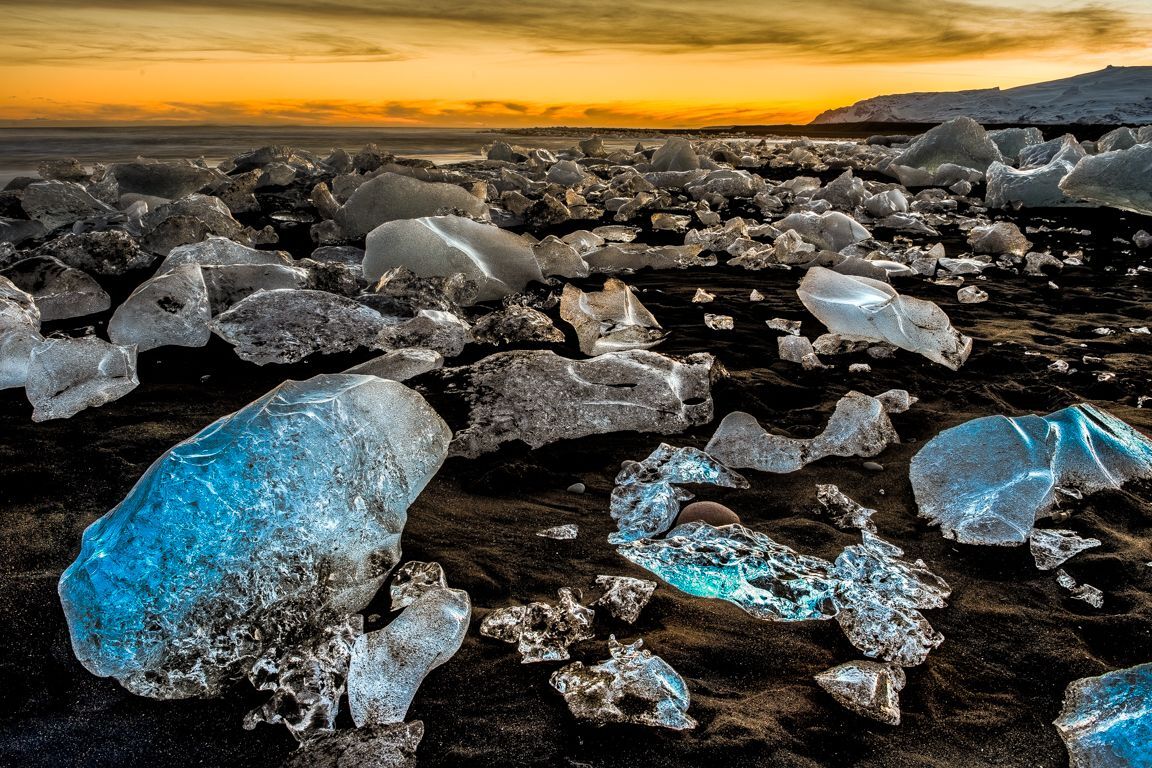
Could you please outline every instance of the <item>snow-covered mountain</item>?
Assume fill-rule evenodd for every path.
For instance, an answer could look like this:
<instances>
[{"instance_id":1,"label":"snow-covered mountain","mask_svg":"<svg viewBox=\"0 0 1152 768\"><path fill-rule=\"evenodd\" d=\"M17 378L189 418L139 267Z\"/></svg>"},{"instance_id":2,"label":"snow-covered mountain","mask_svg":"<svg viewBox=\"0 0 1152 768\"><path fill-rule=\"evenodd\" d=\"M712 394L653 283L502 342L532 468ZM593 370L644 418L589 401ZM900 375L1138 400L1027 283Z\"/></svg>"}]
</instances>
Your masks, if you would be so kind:
<instances>
[{"instance_id":1,"label":"snow-covered mountain","mask_svg":"<svg viewBox=\"0 0 1152 768\"><path fill-rule=\"evenodd\" d=\"M1000 90L996 88L950 92L932 92L885 95L864 100L850 106L826 111L815 118L814 123L881 122L942 122L958 116L968 116L982 123L1068 124L1152 124L1152 66L1109 67L1102 70L1053 81Z\"/></svg>"}]
</instances>

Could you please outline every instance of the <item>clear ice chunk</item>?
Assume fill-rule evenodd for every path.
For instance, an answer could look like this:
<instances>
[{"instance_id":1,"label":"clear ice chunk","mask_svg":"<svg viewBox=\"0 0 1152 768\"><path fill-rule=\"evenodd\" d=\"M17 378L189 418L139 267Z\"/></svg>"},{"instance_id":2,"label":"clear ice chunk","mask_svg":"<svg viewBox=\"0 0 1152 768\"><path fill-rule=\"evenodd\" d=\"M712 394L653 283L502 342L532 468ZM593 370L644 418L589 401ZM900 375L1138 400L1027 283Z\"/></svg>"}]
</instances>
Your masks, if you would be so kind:
<instances>
[{"instance_id":1,"label":"clear ice chunk","mask_svg":"<svg viewBox=\"0 0 1152 768\"><path fill-rule=\"evenodd\" d=\"M614 617L631 624L637 620L642 610L648 603L657 586L656 582L649 580L623 576L597 575L595 584L604 590L603 595L592 605L604 607Z\"/></svg>"},{"instance_id":2,"label":"clear ice chunk","mask_svg":"<svg viewBox=\"0 0 1152 768\"><path fill-rule=\"evenodd\" d=\"M1098 539L1081 537L1073 531L1067 530L1041 529L1033 529L1029 538L1030 551L1039 570L1050 570L1059 566L1075 555L1085 550L1100 546L1102 542Z\"/></svg>"},{"instance_id":3,"label":"clear ice chunk","mask_svg":"<svg viewBox=\"0 0 1152 768\"><path fill-rule=\"evenodd\" d=\"M39 222L49 231L92 217L113 215L117 212L111 206L94 198L82 185L69 181L50 180L33 182L24 189L19 203L29 219Z\"/></svg>"},{"instance_id":4,"label":"clear ice chunk","mask_svg":"<svg viewBox=\"0 0 1152 768\"><path fill-rule=\"evenodd\" d=\"M964 363L971 351L972 339L955 331L943 310L931 302L899 294L887 283L868 278L842 274L822 267L814 267L807 272L797 292L803 305L833 333L846 338L884 342L920 354L955 371Z\"/></svg>"},{"instance_id":5,"label":"clear ice chunk","mask_svg":"<svg viewBox=\"0 0 1152 768\"><path fill-rule=\"evenodd\" d=\"M564 524L537 531L536 535L540 537L549 538L559 540L569 540L577 538L580 530L576 524Z\"/></svg>"},{"instance_id":6,"label":"clear ice chunk","mask_svg":"<svg viewBox=\"0 0 1152 768\"><path fill-rule=\"evenodd\" d=\"M167 345L197 347L206 345L211 337L211 313L208 294L200 264L188 263L179 265L142 283L114 312L108 324L108 336L114 343L124 345L134 344L140 352Z\"/></svg>"},{"instance_id":7,"label":"clear ice chunk","mask_svg":"<svg viewBox=\"0 0 1152 768\"><path fill-rule=\"evenodd\" d=\"M1060 187L1069 197L1146 215L1152 215L1152 143L1143 143L1124 150L1118 150L1082 158L1071 172L1060 181Z\"/></svg>"},{"instance_id":8,"label":"clear ice chunk","mask_svg":"<svg viewBox=\"0 0 1152 768\"><path fill-rule=\"evenodd\" d=\"M610 659L589 667L578 661L556 671L551 678L551 685L563 695L575 718L599 725L610 723L627 723L683 730L694 728L698 723L686 713L690 703L690 694L685 680L660 657L642 649L643 642L640 638L630 644L619 643L613 634L609 640Z\"/></svg>"},{"instance_id":9,"label":"clear ice chunk","mask_svg":"<svg viewBox=\"0 0 1152 768\"><path fill-rule=\"evenodd\" d=\"M1152 662L1073 681L1067 688L1061 713L1054 723L1068 751L1070 768L1148 768L1152 763Z\"/></svg>"},{"instance_id":10,"label":"clear ice chunk","mask_svg":"<svg viewBox=\"0 0 1152 768\"><path fill-rule=\"evenodd\" d=\"M992 163L1004 159L997 145L980 124L968 117L958 117L933 128L916 138L892 160L892 164L934 172L942 165L951 164L975 169L982 172Z\"/></svg>"},{"instance_id":11,"label":"clear ice chunk","mask_svg":"<svg viewBox=\"0 0 1152 768\"><path fill-rule=\"evenodd\" d=\"M321 375L302 382L290 381L169 450L150 467L125 500L86 530L78 558L62 575L59 589L76 656L93 675L114 677L135 694L165 699L215 695L271 648L305 647L324 630L367 605L396 561L407 509L444 460L451 431L421 396L402 385L372 376Z\"/></svg>"},{"instance_id":12,"label":"clear ice chunk","mask_svg":"<svg viewBox=\"0 0 1152 768\"><path fill-rule=\"evenodd\" d=\"M855 528L875 532L875 525L871 518L876 513L875 509L866 508L846 495L835 484L817 484L817 501L825 512L838 527L845 528Z\"/></svg>"},{"instance_id":13,"label":"clear ice chunk","mask_svg":"<svg viewBox=\"0 0 1152 768\"><path fill-rule=\"evenodd\" d=\"M477 320L472 329L472 336L477 342L495 345L504 345L516 343L564 343L564 334L553 323L547 315L533 308L517 304L514 304L483 316Z\"/></svg>"},{"instance_id":14,"label":"clear ice chunk","mask_svg":"<svg viewBox=\"0 0 1152 768\"><path fill-rule=\"evenodd\" d=\"M569 648L574 643L593 638L594 611L580 603L579 599L570 588L562 588L558 590L559 599L556 605L540 602L533 602L525 606L511 606L494 610L485 617L480 626L480 633L485 636L515 644L522 656L522 664L570 659Z\"/></svg>"},{"instance_id":15,"label":"clear ice chunk","mask_svg":"<svg viewBox=\"0 0 1152 768\"><path fill-rule=\"evenodd\" d=\"M0 333L17 329L39 331L41 320L41 314L32 295L16 286L12 281L0 275Z\"/></svg>"},{"instance_id":16,"label":"clear ice chunk","mask_svg":"<svg viewBox=\"0 0 1152 768\"><path fill-rule=\"evenodd\" d=\"M415 753L424 734L423 721L413 721L409 723L375 726L337 731L313 739L288 756L281 768L416 768Z\"/></svg>"},{"instance_id":17,"label":"clear ice chunk","mask_svg":"<svg viewBox=\"0 0 1152 768\"><path fill-rule=\"evenodd\" d=\"M486 219L489 209L483 201L460 186L448 183L423 181L412 177L391 173L384 173L361 184L337 213L336 220L351 239L363 238L381 224L397 220L408 220L432 216L445 211L461 213Z\"/></svg>"},{"instance_id":18,"label":"clear ice chunk","mask_svg":"<svg viewBox=\"0 0 1152 768\"><path fill-rule=\"evenodd\" d=\"M794 231L807 242L822 250L838 252L856 243L871 238L871 233L850 216L838 211L828 211L821 214L810 212L801 212L793 213L774 223L775 227L783 231ZM777 248L781 247L778 241Z\"/></svg>"},{"instance_id":19,"label":"clear ice chunk","mask_svg":"<svg viewBox=\"0 0 1152 768\"><path fill-rule=\"evenodd\" d=\"M448 587L442 566L436 562L409 561L400 566L394 573L390 589L391 607L393 611L401 610L411 604L423 593L432 589Z\"/></svg>"},{"instance_id":20,"label":"clear ice chunk","mask_svg":"<svg viewBox=\"0 0 1152 768\"><path fill-rule=\"evenodd\" d=\"M600 292L585 292L571 284L565 284L560 305L560 317L575 328L581 352L590 356L602 355L608 352L650 348L662 342L668 336L656 319L640 302L627 284L615 278L609 278Z\"/></svg>"},{"instance_id":21,"label":"clear ice chunk","mask_svg":"<svg viewBox=\"0 0 1152 768\"><path fill-rule=\"evenodd\" d=\"M371 375L396 381L404 381L432 370L443 368L444 357L441 353L431 349L414 347L394 350L347 369L344 373Z\"/></svg>"},{"instance_id":22,"label":"clear ice chunk","mask_svg":"<svg viewBox=\"0 0 1152 768\"><path fill-rule=\"evenodd\" d=\"M1130 479L1152 477L1152 441L1116 417L1089 404L1079 404L1044 416L1028 415L1017 417L993 416L979 418L943 431L926 444L911 460L910 477L920 516L941 527L944 536L969 544L1020 545L1030 537L1036 520L1049 514L1058 501L1057 488L1070 488L1085 494L1108 488L1118 488Z\"/></svg>"},{"instance_id":23,"label":"clear ice chunk","mask_svg":"<svg viewBox=\"0 0 1152 768\"><path fill-rule=\"evenodd\" d=\"M1101 590L1089 584L1079 584L1072 576L1062 569L1056 571L1056 578L1058 585L1069 591L1073 599L1081 600L1098 609L1103 607L1104 596Z\"/></svg>"},{"instance_id":24,"label":"clear ice chunk","mask_svg":"<svg viewBox=\"0 0 1152 768\"><path fill-rule=\"evenodd\" d=\"M33 407L32 420L37 422L70 417L89 407L99 407L126 395L138 386L136 347L115 345L93 336L79 338L50 338L32 347L28 359L26 394Z\"/></svg>"},{"instance_id":25,"label":"clear ice chunk","mask_svg":"<svg viewBox=\"0 0 1152 768\"><path fill-rule=\"evenodd\" d=\"M111 300L109 295L94 278L81 270L68 266L52 257L40 256L21 260L0 271L0 276L5 277L18 288L32 296L40 312L40 319L45 322L84 316L106 310L110 307Z\"/></svg>"},{"instance_id":26,"label":"clear ice chunk","mask_svg":"<svg viewBox=\"0 0 1152 768\"><path fill-rule=\"evenodd\" d=\"M817 683L839 703L857 714L891 725L899 725L901 716L899 705L899 693L906 685L906 676L903 669L897 665L867 661L853 661L825 670L815 676Z\"/></svg>"}]
</instances>

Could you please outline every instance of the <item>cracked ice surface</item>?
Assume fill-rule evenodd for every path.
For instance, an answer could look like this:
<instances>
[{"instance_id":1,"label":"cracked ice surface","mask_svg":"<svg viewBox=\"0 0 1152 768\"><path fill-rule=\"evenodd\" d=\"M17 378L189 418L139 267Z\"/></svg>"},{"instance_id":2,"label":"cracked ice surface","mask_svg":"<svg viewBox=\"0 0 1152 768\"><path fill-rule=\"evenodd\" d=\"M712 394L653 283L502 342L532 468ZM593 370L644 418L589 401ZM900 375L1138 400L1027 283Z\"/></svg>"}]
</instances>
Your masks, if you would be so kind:
<instances>
[{"instance_id":1,"label":"cracked ice surface","mask_svg":"<svg viewBox=\"0 0 1152 768\"><path fill-rule=\"evenodd\" d=\"M1089 404L1080 404L1044 416L1028 415L1017 417L994 416L978 418L939 433L911 459L910 478L921 516L940 525L944 536L968 544L1020 545L1030 537L1036 520L1047 516L1056 503L1058 487L1086 494L1108 488L1118 488L1131 479L1152 477L1152 441L1119 419Z\"/></svg>"},{"instance_id":2,"label":"cracked ice surface","mask_svg":"<svg viewBox=\"0 0 1152 768\"><path fill-rule=\"evenodd\" d=\"M698 723L686 713L690 703L689 689L683 678L663 659L642 648L643 640L639 639L630 644L621 644L613 634L608 641L611 658L589 667L578 661L555 671L550 680L553 687L563 695L574 716L597 725L618 722L664 727L676 730L693 729Z\"/></svg>"},{"instance_id":3,"label":"cracked ice surface","mask_svg":"<svg viewBox=\"0 0 1152 768\"><path fill-rule=\"evenodd\" d=\"M1054 723L1069 752L1070 768L1146 768L1152 764L1152 662L1107 673L1100 676L1079 679L1069 684L1060 716Z\"/></svg>"},{"instance_id":4,"label":"cracked ice surface","mask_svg":"<svg viewBox=\"0 0 1152 768\"><path fill-rule=\"evenodd\" d=\"M888 283L864 277L843 274L821 267L814 267L805 274L797 293L803 305L834 334L853 340L881 341L924 356L953 370L959 369L971 353L972 340L954 329L944 311L932 302L898 294Z\"/></svg>"},{"instance_id":5,"label":"cracked ice surface","mask_svg":"<svg viewBox=\"0 0 1152 768\"><path fill-rule=\"evenodd\" d=\"M480 627L480 634L510 643L516 643L524 663L569 659L569 646L582 640L591 639L594 635L592 628L595 614L593 610L581 604L570 588L561 588L558 592L559 600L555 606L542 602L533 602L526 606L511 606L497 609L484 618Z\"/></svg>"},{"instance_id":6,"label":"cracked ice surface","mask_svg":"<svg viewBox=\"0 0 1152 768\"><path fill-rule=\"evenodd\" d=\"M864 507L846 495L835 484L817 484L817 500L821 507L831 518L836 525L842 528L855 528L875 532L876 528L871 519L877 510Z\"/></svg>"},{"instance_id":7,"label":"cracked ice surface","mask_svg":"<svg viewBox=\"0 0 1152 768\"><path fill-rule=\"evenodd\" d=\"M641 462L626 461L615 479L616 484L611 497L610 513L620 529L608 537L609 542L616 544L648 537L662 533L672 526L680 510L680 502L693 498L693 494L674 486L683 483L715 485L732 488L748 488L748 481L703 451L689 447L678 448L662 443L651 455Z\"/></svg>"},{"instance_id":8,"label":"cracked ice surface","mask_svg":"<svg viewBox=\"0 0 1152 768\"><path fill-rule=\"evenodd\" d=\"M447 426L419 395L400 384L369 376L321 375L302 382L288 381L234 414L221 419L158 458L121 503L86 530L78 559L62 574L59 589L77 658L96 676L113 676L134 693L163 699L214 695L269 649L309 644L323 628L338 623L368 603L399 556L399 540L409 506L444 460L450 436Z\"/></svg>"}]
</instances>

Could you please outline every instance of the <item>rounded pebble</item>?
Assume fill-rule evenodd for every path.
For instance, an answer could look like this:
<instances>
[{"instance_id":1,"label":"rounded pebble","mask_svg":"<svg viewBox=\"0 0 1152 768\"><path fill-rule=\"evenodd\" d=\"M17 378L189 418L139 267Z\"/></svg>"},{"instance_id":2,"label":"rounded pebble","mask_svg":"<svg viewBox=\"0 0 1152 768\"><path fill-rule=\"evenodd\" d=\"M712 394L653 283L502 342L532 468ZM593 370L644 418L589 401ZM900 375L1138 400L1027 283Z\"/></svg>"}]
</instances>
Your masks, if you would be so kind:
<instances>
[{"instance_id":1,"label":"rounded pebble","mask_svg":"<svg viewBox=\"0 0 1152 768\"><path fill-rule=\"evenodd\" d=\"M586 487L584 483L580 482L576 482L566 488L567 492L578 494L582 494L586 492Z\"/></svg>"},{"instance_id":2,"label":"rounded pebble","mask_svg":"<svg viewBox=\"0 0 1152 768\"><path fill-rule=\"evenodd\" d=\"M862 464L863 468L867 470L876 472L883 471L884 469L883 465L877 462L871 461L867 461Z\"/></svg>"},{"instance_id":3,"label":"rounded pebble","mask_svg":"<svg viewBox=\"0 0 1152 768\"><path fill-rule=\"evenodd\" d=\"M690 504L683 508L676 519L675 526L690 522L701 521L714 526L718 526L739 523L741 519L733 510L719 503L710 501L698 501Z\"/></svg>"}]
</instances>

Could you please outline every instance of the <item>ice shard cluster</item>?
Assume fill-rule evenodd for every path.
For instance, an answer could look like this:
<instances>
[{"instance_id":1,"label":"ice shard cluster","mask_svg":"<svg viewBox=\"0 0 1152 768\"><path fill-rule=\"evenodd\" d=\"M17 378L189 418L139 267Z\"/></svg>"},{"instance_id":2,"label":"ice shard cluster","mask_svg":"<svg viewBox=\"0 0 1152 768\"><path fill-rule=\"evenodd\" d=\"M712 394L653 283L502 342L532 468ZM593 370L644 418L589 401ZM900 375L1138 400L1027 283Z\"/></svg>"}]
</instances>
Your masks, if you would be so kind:
<instances>
[{"instance_id":1,"label":"ice shard cluster","mask_svg":"<svg viewBox=\"0 0 1152 768\"><path fill-rule=\"evenodd\" d=\"M86 530L78 559L61 576L59 590L77 658L95 675L114 677L132 692L161 699L215 695L267 653L312 645L327 627L337 625L369 602L396 561L407 509L445 459L451 432L420 395L402 385L370 376L335 374L288 382L167 451L150 467L125 499Z\"/></svg>"},{"instance_id":2,"label":"ice shard cluster","mask_svg":"<svg viewBox=\"0 0 1152 768\"><path fill-rule=\"evenodd\" d=\"M593 627L595 611L581 604L579 597L569 588L560 588L556 605L543 602L532 602L525 606L510 606L494 610L483 619L479 630L482 635L510 643L515 643L522 657L522 664L569 659L569 647L574 643L594 637Z\"/></svg>"},{"instance_id":3,"label":"ice shard cluster","mask_svg":"<svg viewBox=\"0 0 1152 768\"><path fill-rule=\"evenodd\" d=\"M943 431L926 444L911 460L910 477L920 516L940 526L945 536L966 544L1019 545L1030 539L1036 520L1048 516L1059 502L1061 488L1085 494L1108 488L1118 488L1131 479L1152 477L1152 441L1108 412L1086 403L1065 408L1043 417L1035 415L982 417Z\"/></svg>"},{"instance_id":4,"label":"ice shard cluster","mask_svg":"<svg viewBox=\"0 0 1152 768\"><path fill-rule=\"evenodd\" d=\"M1068 751L1070 768L1147 768L1152 765L1152 662L1073 681L1067 688L1061 714L1054 723Z\"/></svg>"}]
</instances>

